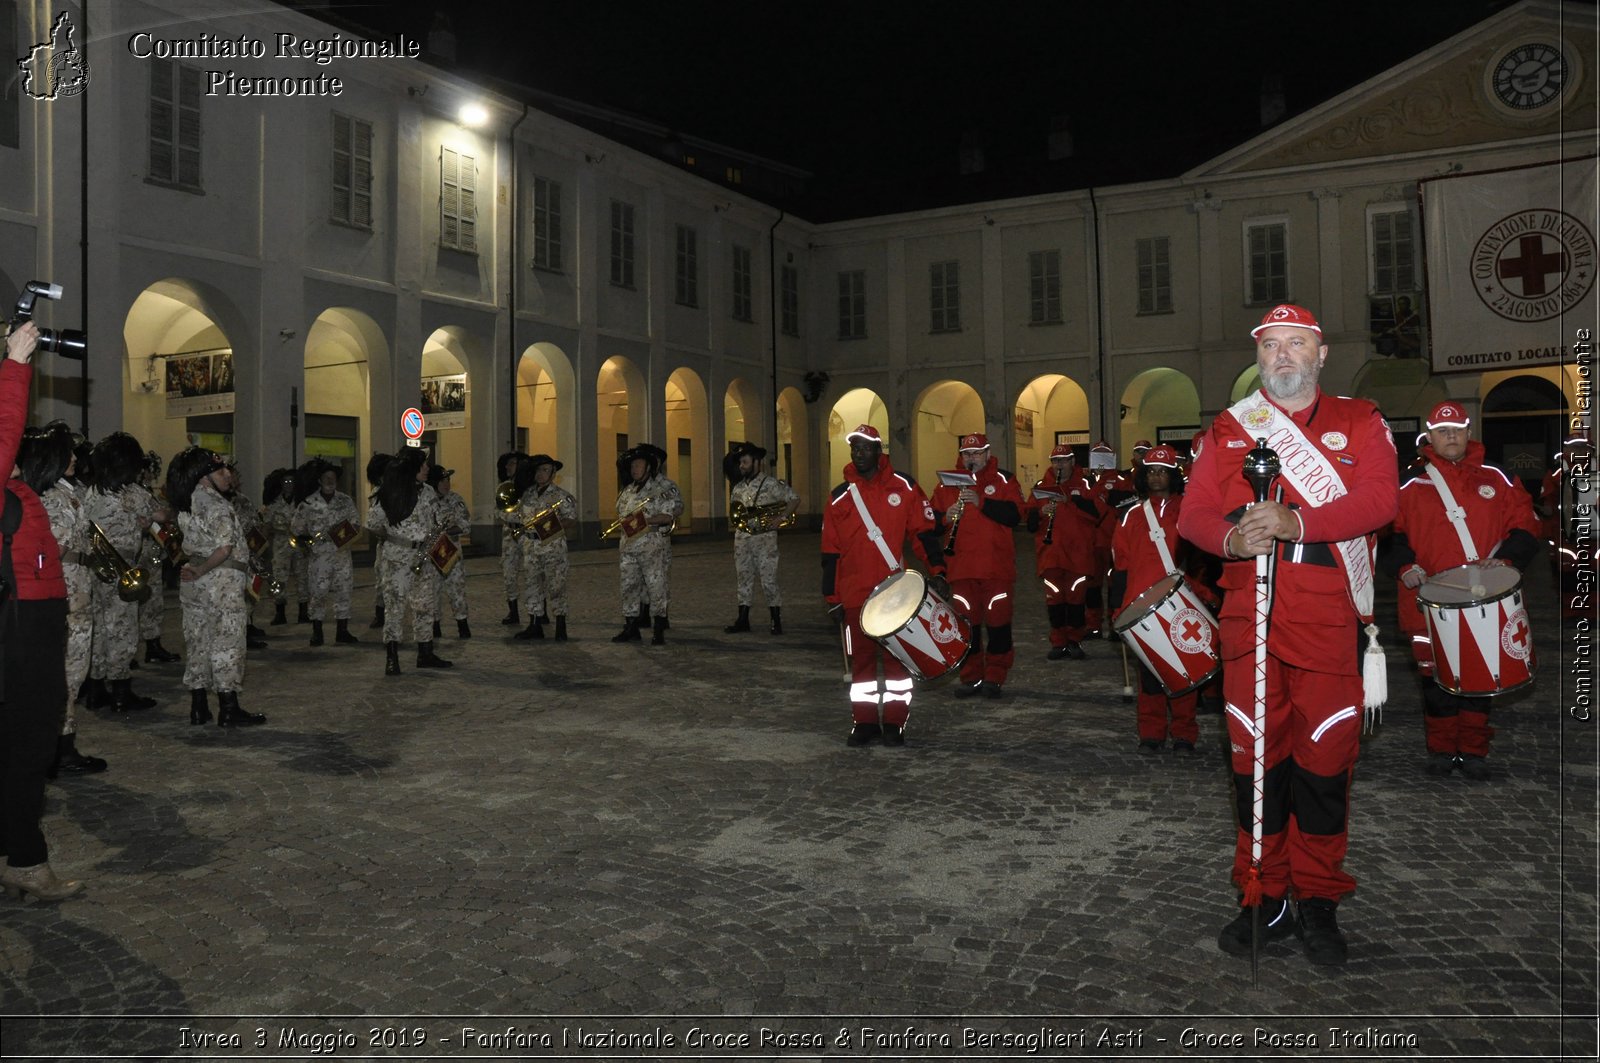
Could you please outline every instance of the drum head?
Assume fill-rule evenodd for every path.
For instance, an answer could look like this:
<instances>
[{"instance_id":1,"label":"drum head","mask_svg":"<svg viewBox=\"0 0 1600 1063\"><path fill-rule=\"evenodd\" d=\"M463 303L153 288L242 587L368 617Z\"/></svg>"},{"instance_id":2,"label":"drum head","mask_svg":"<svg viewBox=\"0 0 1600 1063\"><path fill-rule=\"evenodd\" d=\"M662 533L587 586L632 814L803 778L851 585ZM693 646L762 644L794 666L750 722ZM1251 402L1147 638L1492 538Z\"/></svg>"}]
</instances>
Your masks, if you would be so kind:
<instances>
[{"instance_id":1,"label":"drum head","mask_svg":"<svg viewBox=\"0 0 1600 1063\"><path fill-rule=\"evenodd\" d=\"M1118 613L1113 622L1113 630L1119 632L1130 628L1167 598L1182 580L1182 576L1177 573L1169 573L1131 601Z\"/></svg>"},{"instance_id":2,"label":"drum head","mask_svg":"<svg viewBox=\"0 0 1600 1063\"><path fill-rule=\"evenodd\" d=\"M1521 575L1513 566L1483 566L1476 564L1466 564L1439 572L1431 577L1418 588L1417 597L1425 604L1464 607L1497 600L1514 591L1520 583Z\"/></svg>"},{"instance_id":3,"label":"drum head","mask_svg":"<svg viewBox=\"0 0 1600 1063\"><path fill-rule=\"evenodd\" d=\"M875 588L863 606L860 616L860 627L867 636L877 639L893 634L906 624L920 609L926 592L926 581L918 571L904 569L890 575Z\"/></svg>"}]
</instances>

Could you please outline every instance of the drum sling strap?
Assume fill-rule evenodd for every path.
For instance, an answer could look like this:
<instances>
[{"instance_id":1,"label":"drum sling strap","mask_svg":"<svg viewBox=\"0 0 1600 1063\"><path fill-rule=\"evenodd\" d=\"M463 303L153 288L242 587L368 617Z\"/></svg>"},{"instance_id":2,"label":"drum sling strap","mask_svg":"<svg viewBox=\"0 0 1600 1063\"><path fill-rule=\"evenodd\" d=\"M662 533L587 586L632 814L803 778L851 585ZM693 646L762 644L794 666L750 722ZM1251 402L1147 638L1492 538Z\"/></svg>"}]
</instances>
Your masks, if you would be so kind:
<instances>
[{"instance_id":1,"label":"drum sling strap","mask_svg":"<svg viewBox=\"0 0 1600 1063\"><path fill-rule=\"evenodd\" d=\"M872 517L856 484L851 482L848 489L860 517L866 529L869 540L873 542L881 554L891 573L899 570L902 566L886 543L882 532Z\"/></svg>"},{"instance_id":2,"label":"drum sling strap","mask_svg":"<svg viewBox=\"0 0 1600 1063\"><path fill-rule=\"evenodd\" d=\"M1465 520L1466 512L1458 503L1442 474L1435 464L1429 462L1424 471L1438 491L1447 517L1450 521L1459 539L1468 563L1476 563L1480 557Z\"/></svg>"},{"instance_id":3,"label":"drum sling strap","mask_svg":"<svg viewBox=\"0 0 1600 1063\"><path fill-rule=\"evenodd\" d=\"M1151 500L1147 499L1143 503L1143 508L1148 527L1148 534L1157 551L1165 572L1171 574L1177 571L1171 551L1166 542L1166 532L1157 517Z\"/></svg>"}]
</instances>

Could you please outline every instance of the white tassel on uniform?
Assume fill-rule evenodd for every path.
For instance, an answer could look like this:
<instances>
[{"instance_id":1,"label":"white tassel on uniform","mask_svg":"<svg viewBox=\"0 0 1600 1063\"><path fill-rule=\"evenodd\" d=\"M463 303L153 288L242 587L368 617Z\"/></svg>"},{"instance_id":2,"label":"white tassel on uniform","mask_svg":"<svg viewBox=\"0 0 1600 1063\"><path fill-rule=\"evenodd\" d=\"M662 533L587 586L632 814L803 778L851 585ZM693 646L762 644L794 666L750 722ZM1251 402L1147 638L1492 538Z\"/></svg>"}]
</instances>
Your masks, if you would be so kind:
<instances>
[{"instance_id":1,"label":"white tassel on uniform","mask_svg":"<svg viewBox=\"0 0 1600 1063\"><path fill-rule=\"evenodd\" d=\"M1386 657L1378 641L1378 626L1374 623L1368 623L1365 628L1367 643L1363 660L1363 703L1365 710L1365 731L1370 732L1382 719L1382 707L1388 696Z\"/></svg>"}]
</instances>

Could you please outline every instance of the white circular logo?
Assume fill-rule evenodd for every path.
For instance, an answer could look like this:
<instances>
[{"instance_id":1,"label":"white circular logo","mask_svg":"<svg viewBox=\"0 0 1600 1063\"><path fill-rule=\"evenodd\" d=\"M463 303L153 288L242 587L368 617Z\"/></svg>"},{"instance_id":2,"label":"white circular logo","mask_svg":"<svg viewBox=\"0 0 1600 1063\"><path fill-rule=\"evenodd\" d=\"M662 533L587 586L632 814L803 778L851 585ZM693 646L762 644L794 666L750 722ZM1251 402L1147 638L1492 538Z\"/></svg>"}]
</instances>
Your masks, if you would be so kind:
<instances>
[{"instance_id":1,"label":"white circular logo","mask_svg":"<svg viewBox=\"0 0 1600 1063\"><path fill-rule=\"evenodd\" d=\"M1579 218L1559 210L1539 208L1520 211L1503 218L1486 229L1471 252L1470 264L1474 287L1481 301L1498 316L1511 322L1529 323L1550 320L1572 309L1587 296L1594 283L1596 264L1596 240L1587 225Z\"/></svg>"},{"instance_id":2,"label":"white circular logo","mask_svg":"<svg viewBox=\"0 0 1600 1063\"><path fill-rule=\"evenodd\" d=\"M887 496L888 504L895 507L901 506L902 500L900 494L896 493L892 493Z\"/></svg>"},{"instance_id":3,"label":"white circular logo","mask_svg":"<svg viewBox=\"0 0 1600 1063\"><path fill-rule=\"evenodd\" d=\"M1179 651L1189 654L1209 654L1212 642L1210 624L1196 609L1186 607L1174 613L1171 620L1170 635L1173 644Z\"/></svg>"},{"instance_id":4,"label":"white circular logo","mask_svg":"<svg viewBox=\"0 0 1600 1063\"><path fill-rule=\"evenodd\" d=\"M932 636L937 642L946 644L961 640L960 624L957 616L949 607L941 603L935 603L929 617L928 625Z\"/></svg>"},{"instance_id":5,"label":"white circular logo","mask_svg":"<svg viewBox=\"0 0 1600 1063\"><path fill-rule=\"evenodd\" d=\"M1483 498L1488 499L1495 497L1496 491L1492 485L1485 484L1478 487L1478 492Z\"/></svg>"},{"instance_id":6,"label":"white circular logo","mask_svg":"<svg viewBox=\"0 0 1600 1063\"><path fill-rule=\"evenodd\" d=\"M1500 638L1501 647L1505 653L1516 660L1523 661L1528 659L1532 651L1531 640L1531 632L1525 610L1519 608L1510 614L1502 630Z\"/></svg>"},{"instance_id":7,"label":"white circular logo","mask_svg":"<svg viewBox=\"0 0 1600 1063\"><path fill-rule=\"evenodd\" d=\"M992 496L995 492L995 486L992 484L984 486L984 494Z\"/></svg>"},{"instance_id":8,"label":"white circular logo","mask_svg":"<svg viewBox=\"0 0 1600 1063\"><path fill-rule=\"evenodd\" d=\"M1323 434L1321 438L1322 445L1333 451L1342 451L1348 446L1348 438L1342 433L1334 431Z\"/></svg>"}]
</instances>

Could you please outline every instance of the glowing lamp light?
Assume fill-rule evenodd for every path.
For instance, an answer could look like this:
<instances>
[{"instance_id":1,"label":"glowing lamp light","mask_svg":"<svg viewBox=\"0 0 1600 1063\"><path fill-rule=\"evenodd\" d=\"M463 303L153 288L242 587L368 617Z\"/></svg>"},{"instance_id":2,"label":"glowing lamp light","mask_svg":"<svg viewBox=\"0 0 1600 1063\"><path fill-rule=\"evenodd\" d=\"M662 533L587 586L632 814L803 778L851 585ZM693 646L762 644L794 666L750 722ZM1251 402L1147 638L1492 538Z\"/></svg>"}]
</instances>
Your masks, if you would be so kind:
<instances>
[{"instance_id":1,"label":"glowing lamp light","mask_svg":"<svg viewBox=\"0 0 1600 1063\"><path fill-rule=\"evenodd\" d=\"M461 106L458 117L462 125L471 128L480 128L487 124L489 118L488 111L482 105L475 103L469 103Z\"/></svg>"}]
</instances>

